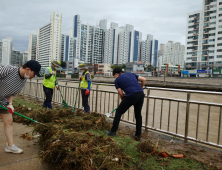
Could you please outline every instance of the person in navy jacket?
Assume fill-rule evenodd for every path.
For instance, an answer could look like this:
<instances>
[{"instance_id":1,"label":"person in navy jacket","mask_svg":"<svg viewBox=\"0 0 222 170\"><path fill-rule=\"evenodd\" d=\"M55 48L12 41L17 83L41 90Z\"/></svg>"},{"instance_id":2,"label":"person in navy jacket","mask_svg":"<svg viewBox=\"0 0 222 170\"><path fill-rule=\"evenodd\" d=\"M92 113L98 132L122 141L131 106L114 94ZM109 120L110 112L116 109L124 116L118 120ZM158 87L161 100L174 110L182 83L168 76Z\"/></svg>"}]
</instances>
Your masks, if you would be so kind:
<instances>
[{"instance_id":1,"label":"person in navy jacket","mask_svg":"<svg viewBox=\"0 0 222 170\"><path fill-rule=\"evenodd\" d=\"M142 120L141 112L144 100L144 96L143 87L146 83L146 79L145 78L132 73L123 73L121 68L120 67L116 67L113 71L113 75L115 78L115 86L119 94L122 101L121 102L116 112L112 127L110 131L105 133L111 136L115 136L118 128L121 117L133 104L134 108L135 116L136 120L136 131L133 135L136 139L140 140L141 136ZM142 82L141 83L140 85L138 81Z\"/></svg>"}]
</instances>

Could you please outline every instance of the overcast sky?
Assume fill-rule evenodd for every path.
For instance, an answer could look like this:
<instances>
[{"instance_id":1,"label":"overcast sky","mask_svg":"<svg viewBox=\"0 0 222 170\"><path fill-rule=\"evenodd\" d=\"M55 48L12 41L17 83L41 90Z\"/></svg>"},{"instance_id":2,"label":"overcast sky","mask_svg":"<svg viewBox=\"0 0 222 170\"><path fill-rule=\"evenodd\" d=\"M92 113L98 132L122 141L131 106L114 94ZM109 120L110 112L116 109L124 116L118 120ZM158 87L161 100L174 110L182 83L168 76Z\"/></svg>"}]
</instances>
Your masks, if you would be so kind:
<instances>
[{"instance_id":1,"label":"overcast sky","mask_svg":"<svg viewBox=\"0 0 222 170\"><path fill-rule=\"evenodd\" d=\"M35 35L37 29L50 22L50 17L52 10L63 14L62 32L63 34L67 34L68 30L72 29L73 19L74 15L79 14L82 23L94 25L103 19L107 19L109 28L111 22L115 22L122 26L129 24L133 25L135 30L142 32L143 40L145 40L147 34L152 34L155 39L159 40L159 43L166 43L170 40L176 42L181 42L181 44L185 44L187 13L202 10L202 0L62 0L0 0L0 41L7 36L13 37L13 49L23 52L28 50L29 33L34 33Z\"/></svg>"}]
</instances>

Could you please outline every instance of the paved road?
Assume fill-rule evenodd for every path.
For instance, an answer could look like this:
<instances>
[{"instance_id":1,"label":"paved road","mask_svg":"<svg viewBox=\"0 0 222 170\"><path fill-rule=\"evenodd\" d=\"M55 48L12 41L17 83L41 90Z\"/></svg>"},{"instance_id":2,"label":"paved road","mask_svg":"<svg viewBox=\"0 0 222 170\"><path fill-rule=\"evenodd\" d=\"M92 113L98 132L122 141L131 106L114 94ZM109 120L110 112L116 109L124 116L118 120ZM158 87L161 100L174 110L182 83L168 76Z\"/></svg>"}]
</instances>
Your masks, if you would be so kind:
<instances>
[{"instance_id":1,"label":"paved road","mask_svg":"<svg viewBox=\"0 0 222 170\"><path fill-rule=\"evenodd\" d=\"M34 129L33 128L26 125L22 125L21 123L13 123L14 131L14 142L16 145L24 150L25 151L21 154L5 153L4 149L7 141L5 136L4 133L4 126L2 121L0 118L0 137L1 135L0 142L0 170L44 170L48 169L47 165L43 164L39 158L38 157L39 149L39 145L35 142L37 142L37 139L32 140L28 141L24 139L20 138L20 135L25 133L30 132Z\"/></svg>"}]
</instances>

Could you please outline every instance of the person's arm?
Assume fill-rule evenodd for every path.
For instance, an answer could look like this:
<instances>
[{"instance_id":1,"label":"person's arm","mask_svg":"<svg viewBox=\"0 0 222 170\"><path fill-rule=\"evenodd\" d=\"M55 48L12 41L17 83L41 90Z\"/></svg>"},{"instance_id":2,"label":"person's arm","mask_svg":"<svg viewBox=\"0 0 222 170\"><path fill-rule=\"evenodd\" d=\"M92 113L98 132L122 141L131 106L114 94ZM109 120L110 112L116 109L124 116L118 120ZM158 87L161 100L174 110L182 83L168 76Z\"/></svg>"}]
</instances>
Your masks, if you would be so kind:
<instances>
[{"instance_id":1,"label":"person's arm","mask_svg":"<svg viewBox=\"0 0 222 170\"><path fill-rule=\"evenodd\" d=\"M48 68L46 68L45 71L45 79L49 79L52 75L51 73L50 75L50 72Z\"/></svg>"},{"instance_id":2,"label":"person's arm","mask_svg":"<svg viewBox=\"0 0 222 170\"><path fill-rule=\"evenodd\" d=\"M13 98L13 96L9 96L8 99L8 103L7 108L9 109L8 112L12 114L13 114L14 110L14 108L12 104Z\"/></svg>"},{"instance_id":3,"label":"person's arm","mask_svg":"<svg viewBox=\"0 0 222 170\"><path fill-rule=\"evenodd\" d=\"M140 84L143 89L144 84L145 86L146 80L144 77L140 76L138 77L138 81L139 81L142 83Z\"/></svg>"},{"instance_id":4,"label":"person's arm","mask_svg":"<svg viewBox=\"0 0 222 170\"><path fill-rule=\"evenodd\" d=\"M117 90L120 96L121 100L125 99L124 98L124 95L122 90L123 89L119 88Z\"/></svg>"},{"instance_id":5,"label":"person's arm","mask_svg":"<svg viewBox=\"0 0 222 170\"><path fill-rule=\"evenodd\" d=\"M90 90L91 84L90 74L88 73L87 72L85 79L86 77L87 82L88 80L88 85L87 89Z\"/></svg>"}]
</instances>

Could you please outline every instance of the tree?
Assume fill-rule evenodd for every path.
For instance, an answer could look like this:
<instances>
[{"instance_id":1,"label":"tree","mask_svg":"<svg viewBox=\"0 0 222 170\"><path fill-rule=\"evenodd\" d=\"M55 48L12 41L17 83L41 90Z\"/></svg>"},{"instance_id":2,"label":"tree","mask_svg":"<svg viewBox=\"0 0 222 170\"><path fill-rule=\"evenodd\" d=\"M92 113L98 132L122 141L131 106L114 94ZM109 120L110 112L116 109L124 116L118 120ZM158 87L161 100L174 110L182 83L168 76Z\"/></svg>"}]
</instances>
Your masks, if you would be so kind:
<instances>
[{"instance_id":1,"label":"tree","mask_svg":"<svg viewBox=\"0 0 222 170\"><path fill-rule=\"evenodd\" d=\"M61 67L64 68L66 68L66 62L62 61L61 63Z\"/></svg>"},{"instance_id":2,"label":"tree","mask_svg":"<svg viewBox=\"0 0 222 170\"><path fill-rule=\"evenodd\" d=\"M155 68L151 65L148 65L147 69L148 67L148 71L154 71Z\"/></svg>"}]
</instances>

